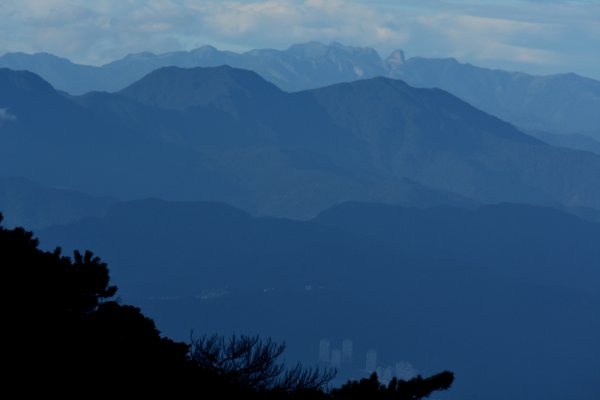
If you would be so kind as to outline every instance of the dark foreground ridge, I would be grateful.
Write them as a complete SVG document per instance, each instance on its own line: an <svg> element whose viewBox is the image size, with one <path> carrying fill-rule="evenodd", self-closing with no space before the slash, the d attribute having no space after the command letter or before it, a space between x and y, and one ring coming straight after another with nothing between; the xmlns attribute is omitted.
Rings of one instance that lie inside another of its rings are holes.
<svg viewBox="0 0 600 400"><path fill-rule="evenodd" d="M45 388L47 394L55 388L62 393L75 392L79 384L94 384L89 390L133 389L140 393L150 393L157 389L168 390L172 397L184 394L190 382L205 395L217 395L229 398L362 399L421 399L435 391L448 389L454 380L453 373L445 372L426 379L418 377L408 381L393 380L388 386L381 385L374 373L369 379L350 382L338 389L327 391L323 387L333 378L334 372L306 369L299 365L290 369L276 361L286 347L257 337L240 336L227 339L217 336L205 336L188 344L174 341L161 335L152 320L142 314L138 308L120 303L115 297L117 287L111 286L107 265L89 251L82 254L76 251L72 259L61 254L60 247L52 252L41 251L32 233L21 228L7 229L0 226L0 263L4 268L5 304L9 304L4 323L6 336L2 348L4 371L10 370L9 377L36 381L52 378L54 384Z"/></svg>

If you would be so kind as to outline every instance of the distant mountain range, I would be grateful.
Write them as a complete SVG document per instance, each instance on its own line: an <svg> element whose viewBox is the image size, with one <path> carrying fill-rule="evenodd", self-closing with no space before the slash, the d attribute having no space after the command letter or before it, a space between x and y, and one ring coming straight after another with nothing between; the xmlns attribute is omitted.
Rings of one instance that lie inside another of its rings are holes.
<svg viewBox="0 0 600 400"><path fill-rule="evenodd" d="M408 360L424 374L443 368L452 369L459 378L449 398L463 399L592 398L600 391L597 372L600 368L600 300L598 289L600 282L600 225L584 221L554 209L510 204L485 206L470 210L452 207L421 209L358 203L341 204L308 221L253 217L224 204L195 202L183 203L148 200L115 204L106 215L38 231L43 247L62 246L65 250L92 249L110 265L111 275L127 302L141 306L169 336L188 340L190 332L255 333L287 340L287 355L308 365L316 363L320 338L329 338L336 342L348 337L354 340L356 365L364 369L364 354L370 347L379 350L379 365L392 365L399 360Z"/></svg>
<svg viewBox="0 0 600 400"><path fill-rule="evenodd" d="M32 72L0 67L0 209L9 224L35 228L44 248L91 249L107 263L121 296L141 307L172 338L188 340L191 332L258 333L288 342L288 356L312 365L320 338L354 339L356 354L376 347L383 366L407 359L425 375L449 369L458 377L449 398L468 400L596 398L600 390L597 373L600 369L600 269L600 183L600 155L593 153L597 114L597 82L571 75L544 78L476 68L449 60L405 59L399 50L383 61L373 50L311 43L281 51L259 50L237 55L207 47L190 52L134 55L102 67L81 67L49 55L4 55L0 61L20 70L32 62L64 84L90 85L102 82L115 90L72 95ZM416 88L395 77L423 86L448 86L464 93L468 102L442 89ZM235 59L249 69L228 66L194 67L207 59L216 66ZM491 108L527 128L531 135L492 115ZM488 113L475 108L476 101L487 101ZM585 149L581 151L552 146L545 142ZM193 68L162 67L176 62ZM307 86L328 86L295 91Z"/></svg>
<svg viewBox="0 0 600 400"><path fill-rule="evenodd" d="M64 190L43 186L23 178L0 177L0 212L4 217L3 225L9 227L20 226L29 229L39 229L47 226L74 222L84 217L99 216L103 215L116 200L105 197L93 197L82 193L69 190Z"/></svg>
<svg viewBox="0 0 600 400"><path fill-rule="evenodd" d="M257 214L308 218L337 203L347 201L373 201L407 205L470 204L507 201L551 205L565 208L600 210L600 157L593 154L551 147L441 90L412 88L400 80L377 78L287 94L252 72L228 67L182 69L170 67L155 71L117 94L93 93L76 98L57 91L35 74L0 69L0 104L10 118L3 118L0 142L0 169L5 176L23 176L45 185L69 188L87 193L125 199L153 196L173 200L220 200Z"/></svg>
<svg viewBox="0 0 600 400"><path fill-rule="evenodd" d="M556 146L579 150L592 152L600 155L600 140L596 140L589 136L578 134L560 134L542 131L530 130L527 133L549 144Z"/></svg>
<svg viewBox="0 0 600 400"><path fill-rule="evenodd" d="M384 59L373 49L344 46L337 43L325 45L317 41L293 46L286 50L254 50L239 54L206 46L187 52L176 52L157 55L150 53L134 54L99 67L73 64L68 60L44 53L33 54L9 53L0 57L0 67L29 70L40 75L58 89L74 94L81 94L91 91L117 91L131 84L157 68L168 66L190 67L227 65L252 70L286 91L296 91L379 76L400 79L415 87L442 88L480 109L525 129L564 134L584 134L600 141L600 82L572 74L545 76L535 76L522 73L487 69L460 63L453 59L406 58L400 49Z"/></svg>

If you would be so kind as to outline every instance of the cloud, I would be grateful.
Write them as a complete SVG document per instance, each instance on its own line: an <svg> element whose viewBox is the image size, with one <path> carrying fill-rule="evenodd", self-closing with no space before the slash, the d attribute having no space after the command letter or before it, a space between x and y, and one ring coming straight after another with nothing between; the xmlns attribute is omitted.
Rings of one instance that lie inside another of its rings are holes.
<svg viewBox="0 0 600 400"><path fill-rule="evenodd" d="M403 48L409 56L444 57L453 56L463 61L542 71L544 67L551 71L579 66L580 71L600 71L600 55L593 55L599 36L600 3L591 1L488 0L484 2L471 0L256 0L98 0L2 0L0 4L0 51L49 52L85 63L100 64L134 52L152 51L157 53L195 48L209 43L219 48L240 51L255 48L286 48L295 43L316 40L326 42L337 41L349 45L375 47L385 56L395 48Z"/></svg>
<svg viewBox="0 0 600 400"><path fill-rule="evenodd" d="M33 52L46 51L80 61L98 63L120 57L130 52L149 51L159 52L187 49L209 43L222 47L245 49L270 47L283 48L295 43L316 40L327 42L338 41L358 46L391 47L402 46L409 38L408 32L394 22L393 16L361 1L313 0L218 1L214 0L150 0L96 1L24 0L0 4L0 43L12 45L0 50Z"/></svg>
<svg viewBox="0 0 600 400"><path fill-rule="evenodd" d="M555 51L527 46L521 43L541 43L555 40L561 34L561 27L553 24L545 24L505 19L465 15L436 15L416 18L419 23L433 34L437 33L438 38L436 42L449 50L452 56L462 59L481 60L508 60L516 62L539 64L548 64L556 62L559 57Z"/></svg>
<svg viewBox="0 0 600 400"><path fill-rule="evenodd" d="M239 44L249 47L285 47L297 42L304 42L313 40L328 41L339 41L356 45L373 45L381 41L395 41L397 45L403 44L408 36L401 30L390 30L386 25L389 19L373 8L358 2L334 0L307 0L302 2L289 0L269 0L253 2L199 2L192 7L201 15L201 24L197 28L201 36L216 36L222 41L235 41ZM267 46L257 44L266 42Z"/></svg>
<svg viewBox="0 0 600 400"><path fill-rule="evenodd" d="M0 121L14 121L16 120L16 116L9 111L8 109L4 108L0 108Z"/></svg>

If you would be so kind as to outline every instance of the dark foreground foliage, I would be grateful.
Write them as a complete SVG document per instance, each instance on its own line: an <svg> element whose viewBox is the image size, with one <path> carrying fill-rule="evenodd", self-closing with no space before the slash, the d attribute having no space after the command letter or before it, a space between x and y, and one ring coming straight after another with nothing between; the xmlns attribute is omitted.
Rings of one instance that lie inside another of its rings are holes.
<svg viewBox="0 0 600 400"><path fill-rule="evenodd" d="M379 383L377 376L374 372L368 379L363 379L359 381L352 381L345 384L340 389L334 389L331 393L331 398L336 399L351 400L356 399L407 400L421 399L427 397L435 391L449 389L454 379L453 373L446 371L428 378L416 377L408 381L398 380L395 377L387 386Z"/></svg>
<svg viewBox="0 0 600 400"><path fill-rule="evenodd" d="M56 393L80 395L106 393L114 395L118 393L157 394L165 390L171 399L187 396L190 388L202 397L263 399L421 399L434 391L448 389L453 381L453 373L445 372L426 379L416 378L407 382L394 380L387 386L381 385L375 374L368 379L349 382L338 389L327 391L323 388L334 376L334 370L305 369L300 365L288 369L278 361L286 346L256 337L234 336L228 339L218 336L206 336L193 340L191 345L174 341L161 335L153 321L142 314L138 308L121 304L115 299L116 287L111 286L107 265L88 251L83 254L75 252L73 258L62 256L60 249L50 252L41 251L32 233L21 228L9 230L0 226L0 257L3 312L2 370L5 375L6 389L18 384L23 393L42 391L47 395ZM30 385L22 386L26 380Z"/></svg>

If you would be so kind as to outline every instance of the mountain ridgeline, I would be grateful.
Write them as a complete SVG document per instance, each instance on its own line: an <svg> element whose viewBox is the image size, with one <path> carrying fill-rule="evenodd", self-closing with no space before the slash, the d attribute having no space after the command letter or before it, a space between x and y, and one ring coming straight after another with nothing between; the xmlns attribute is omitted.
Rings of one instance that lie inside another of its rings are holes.
<svg viewBox="0 0 600 400"><path fill-rule="evenodd" d="M399 80L376 78L295 93L285 93L253 72L225 67L182 69L170 66L153 72L126 89L113 94L95 92L75 97L56 91L36 74L0 69L0 106L13 117L3 120L0 141L0 167L5 176L22 176L46 185L68 188L92 194L128 199L152 196L174 200L199 200L222 201L256 214L309 218L332 205L346 201L372 201L416 206L424 199L424 205L469 204L506 201L548 205L576 210L600 210L600 157L593 154L552 147L438 89L416 89Z"/></svg>
<svg viewBox="0 0 600 400"><path fill-rule="evenodd" d="M600 338L600 153L595 155L600 124L600 82L572 75L541 77L483 69L449 60L406 59L400 50L384 60L372 49L310 43L283 50L255 50L240 54L205 47L189 52L132 55L101 67L80 66L47 54L0 56L0 208L8 225L34 227L44 249L92 250L108 262L122 298L144 310L170 338L187 341L190 331L255 334L288 342L288 359L313 365L321 338L355 340L355 358L344 355L344 365L352 365L354 377L366 373L363 354L376 347L380 366L414 365L427 376L450 367L458 379L447 399L589 399L599 397ZM30 232L0 228L2 253L16 268L7 268L26 286L31 274L40 299L73 282L56 275L56 284L48 283L42 263L29 275L22 248L75 274L88 263L101 279L104 302L93 302L92 309L126 314L146 325L152 347L161 340L154 324L137 310L113 301L114 287L108 291L108 269L89 253L76 253L74 264L59 252L42 252ZM27 341L37 335L35 317L25 327ZM361 390L377 380L363 380L346 390ZM92 357L74 348L73 359ZM51 326L52 305L42 317ZM132 352L131 362L146 362ZM88 332L96 341L95 324Z"/></svg>
<svg viewBox="0 0 600 400"><path fill-rule="evenodd" d="M116 202L114 199L105 197L94 197L79 192L49 187L37 184L25 178L0 177L0 209L8 217L3 224L10 227L19 226L34 229L44 228L48 226L73 222L85 217L104 215L110 206Z"/></svg>
<svg viewBox="0 0 600 400"><path fill-rule="evenodd" d="M415 87L440 88L449 92L483 110L525 129L564 134L581 134L600 139L600 117L596 111L600 106L600 82L572 74L545 76L535 76L522 73L488 69L460 63L454 59L431 59L416 57L406 59L401 49L395 51L384 59L374 49L346 46L336 43L328 45L316 42L293 45L287 50L253 50L240 54L204 46L188 52L184 51L157 55L150 53L133 54L99 67L74 64L68 60L44 53L29 55L21 53L9 53L0 57L0 67L29 70L42 76L57 88L73 94L83 94L90 91L116 91L124 88L156 69L168 66L176 66L185 68L227 65L254 71L284 90L297 91L316 88L333 84L381 76L403 80Z"/></svg>

